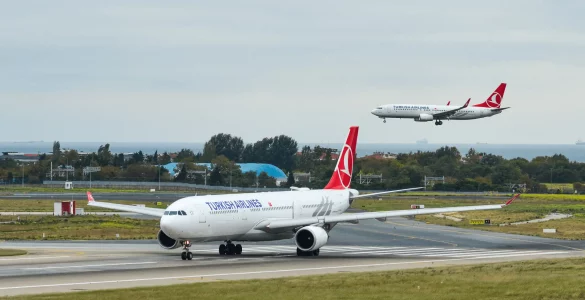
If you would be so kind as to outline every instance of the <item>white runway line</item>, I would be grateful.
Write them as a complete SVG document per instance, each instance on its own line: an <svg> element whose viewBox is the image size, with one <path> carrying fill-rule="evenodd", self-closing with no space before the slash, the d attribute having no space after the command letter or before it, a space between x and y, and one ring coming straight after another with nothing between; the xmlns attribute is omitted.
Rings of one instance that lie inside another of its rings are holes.
<svg viewBox="0 0 585 300"><path fill-rule="evenodd" d="M61 258L67 258L72 256L26 256L28 257L23 257L5 258L0 258L0 262L3 261L10 261L27 260L42 259Z"/></svg>
<svg viewBox="0 0 585 300"><path fill-rule="evenodd" d="M96 267L113 266L135 265L151 264L155 264L158 262L137 262L133 263L120 263L104 264L88 265L58 266L43 267L27 268L23 268L23 270L36 270L55 269L59 269L80 268L92 268Z"/></svg>

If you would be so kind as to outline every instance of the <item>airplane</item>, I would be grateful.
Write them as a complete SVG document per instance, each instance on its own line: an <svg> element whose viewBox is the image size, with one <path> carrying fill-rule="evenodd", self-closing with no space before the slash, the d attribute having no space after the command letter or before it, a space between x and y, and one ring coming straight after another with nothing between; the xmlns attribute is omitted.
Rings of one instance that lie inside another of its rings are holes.
<svg viewBox="0 0 585 300"><path fill-rule="evenodd" d="M517 198L519 194L502 204L418 209L372 212L345 213L355 199L379 196L385 194L416 190L424 187L419 187L371 193L360 195L358 190L350 188L353 171L359 127L353 126L350 130L329 183L322 189L294 188L289 191L193 196L182 198L172 203L165 209L142 207L96 201L89 190L87 194L89 206L93 206L160 217L160 229L157 235L158 242L161 247L168 250L183 247L181 255L182 260L192 260L193 256L189 249L193 242L221 241L218 251L220 255L238 255L242 253L242 246L232 242L249 241L269 241L293 238L297 248L297 256L318 256L321 248L328 242L330 231L341 222L357 224L362 220L375 219L382 221L389 217L482 210L500 209L509 205Z"/></svg>
<svg viewBox="0 0 585 300"><path fill-rule="evenodd" d="M470 99L463 106L457 107L450 106L450 100L446 106L440 105L394 104L389 104L378 106L370 112L381 119L386 123L386 118L411 118L418 122L424 122L435 121L435 125L442 125L444 120L468 120L489 117L499 114L504 110L511 107L500 107L502 102L507 84L502 82L484 102L470 106L468 106Z"/></svg>

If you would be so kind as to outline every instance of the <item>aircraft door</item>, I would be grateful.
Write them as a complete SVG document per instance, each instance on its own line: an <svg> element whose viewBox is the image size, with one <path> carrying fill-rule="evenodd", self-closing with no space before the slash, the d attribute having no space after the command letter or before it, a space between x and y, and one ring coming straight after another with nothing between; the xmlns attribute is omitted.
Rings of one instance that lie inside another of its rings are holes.
<svg viewBox="0 0 585 300"><path fill-rule="evenodd" d="M240 212L241 220L247 220L247 215L248 213L246 208L242 208L241 210L240 208Z"/></svg>
<svg viewBox="0 0 585 300"><path fill-rule="evenodd" d="M293 202L293 211L292 218L301 218L302 216L302 205L301 201L297 200L296 200L294 201Z"/></svg>

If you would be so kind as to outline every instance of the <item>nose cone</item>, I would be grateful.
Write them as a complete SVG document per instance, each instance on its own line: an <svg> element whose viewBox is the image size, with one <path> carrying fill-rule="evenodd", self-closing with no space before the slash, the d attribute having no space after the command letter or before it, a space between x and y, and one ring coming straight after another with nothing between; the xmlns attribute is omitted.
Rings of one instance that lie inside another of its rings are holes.
<svg viewBox="0 0 585 300"><path fill-rule="evenodd" d="M377 113L378 109L373 109L371 112L372 114L377 116L378 114Z"/></svg>
<svg viewBox="0 0 585 300"><path fill-rule="evenodd" d="M173 226L172 218L168 216L163 216L160 221L160 227L163 232L168 236L172 238L177 238L177 233L174 227Z"/></svg>

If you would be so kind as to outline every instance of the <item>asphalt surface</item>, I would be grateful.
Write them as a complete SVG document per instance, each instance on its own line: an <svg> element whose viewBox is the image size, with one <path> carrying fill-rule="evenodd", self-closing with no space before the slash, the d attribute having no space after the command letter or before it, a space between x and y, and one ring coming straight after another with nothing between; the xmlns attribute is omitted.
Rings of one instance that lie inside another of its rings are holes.
<svg viewBox="0 0 585 300"><path fill-rule="evenodd" d="M0 248L16 248L28 250L30 255L15 257L0 257L0 296L103 289L256 278L266 278L357 271L387 270L532 259L584 256L585 241L567 241L454 228L426 224L403 218L393 218L386 222L371 220L356 225L348 224L339 225L332 230L329 242L322 250L319 257L297 257L293 240L264 243L243 243L243 254L236 256L221 256L217 254L218 243L195 244L191 249L194 255L193 261L182 261L180 257L181 249L169 250L160 249L155 241L122 241L0 242Z"/></svg>

